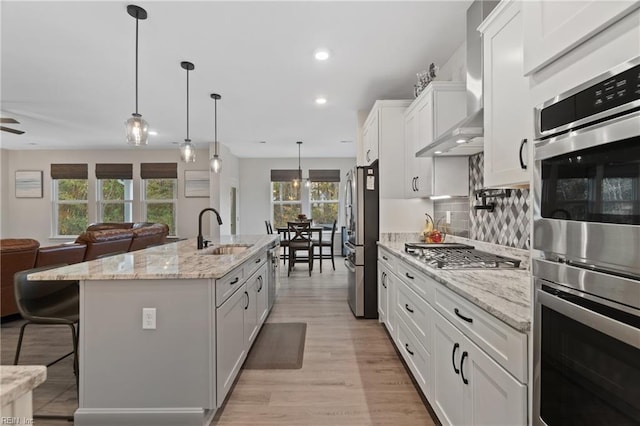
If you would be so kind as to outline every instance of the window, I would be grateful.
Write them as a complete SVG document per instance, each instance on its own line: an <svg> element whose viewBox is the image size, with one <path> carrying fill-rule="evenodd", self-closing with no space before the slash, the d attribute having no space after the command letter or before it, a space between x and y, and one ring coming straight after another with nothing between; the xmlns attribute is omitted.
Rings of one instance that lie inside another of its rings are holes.
<svg viewBox="0 0 640 426"><path fill-rule="evenodd" d="M51 164L51 174L53 186L52 191L52 234L57 237L64 236L76 236L85 231L88 224L88 166L85 164Z"/></svg>
<svg viewBox="0 0 640 426"><path fill-rule="evenodd" d="M287 222L297 220L297 216L302 213L302 200L301 185L293 186L293 179L298 177L298 170L282 169L284 170L271 170L271 192L272 224L274 228L287 226Z"/></svg>
<svg viewBox="0 0 640 426"><path fill-rule="evenodd" d="M339 200L339 182L311 182L310 195L311 216L316 224L323 225L332 225L338 216Z"/></svg>
<svg viewBox="0 0 640 426"><path fill-rule="evenodd" d="M321 225L331 226L338 217L339 203L340 170L309 170L309 178L311 182L309 193L309 199L311 216L316 224Z"/></svg>
<svg viewBox="0 0 640 426"><path fill-rule="evenodd" d="M98 222L133 222L133 197L132 164L96 164L96 177L98 180Z"/></svg>
<svg viewBox="0 0 640 426"><path fill-rule="evenodd" d="M143 180L142 194L144 210L144 220L150 222L164 223L169 226L169 235L173 236L177 235L176 222L177 190L177 163L141 163L141 176Z"/></svg>

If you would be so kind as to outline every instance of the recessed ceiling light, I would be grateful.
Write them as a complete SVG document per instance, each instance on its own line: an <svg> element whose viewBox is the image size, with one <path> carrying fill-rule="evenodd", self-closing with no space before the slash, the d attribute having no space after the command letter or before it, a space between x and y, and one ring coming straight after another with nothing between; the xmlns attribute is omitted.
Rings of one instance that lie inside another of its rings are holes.
<svg viewBox="0 0 640 426"><path fill-rule="evenodd" d="M462 144L467 142L466 139L459 139L455 141L457 142L455 143Z"/></svg>
<svg viewBox="0 0 640 426"><path fill-rule="evenodd" d="M319 98L316 98L315 102L320 105L326 104L327 100L328 99L321 97L317 97Z"/></svg>
<svg viewBox="0 0 640 426"><path fill-rule="evenodd" d="M261 144L265 144L268 142L263 140L258 142Z"/></svg>
<svg viewBox="0 0 640 426"><path fill-rule="evenodd" d="M442 154L442 151L435 151L434 154Z"/></svg>
<svg viewBox="0 0 640 426"><path fill-rule="evenodd" d="M158 134L158 132L154 130L152 130L148 131L149 136L150 135L154 135L154 136Z"/></svg>
<svg viewBox="0 0 640 426"><path fill-rule="evenodd" d="M27 144L33 146L38 145L38 144L34 142L30 142Z"/></svg>
<svg viewBox="0 0 640 426"><path fill-rule="evenodd" d="M348 140L342 140L339 142L344 143L351 143L354 141Z"/></svg>
<svg viewBox="0 0 640 426"><path fill-rule="evenodd" d="M327 49L317 49L314 55L317 60L322 61L326 60L328 59L330 55Z"/></svg>

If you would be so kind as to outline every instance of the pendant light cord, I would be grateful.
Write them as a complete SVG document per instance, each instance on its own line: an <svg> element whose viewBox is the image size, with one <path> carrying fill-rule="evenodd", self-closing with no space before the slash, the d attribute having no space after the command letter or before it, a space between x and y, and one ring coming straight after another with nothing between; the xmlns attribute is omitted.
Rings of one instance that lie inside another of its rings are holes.
<svg viewBox="0 0 640 426"><path fill-rule="evenodd" d="M138 114L138 24L139 20L136 12L136 34L135 57L135 94L136 92L135 99L135 113Z"/></svg>
<svg viewBox="0 0 640 426"><path fill-rule="evenodd" d="M214 126L214 156L218 156L218 151L217 130L217 99L214 99L214 119L215 117Z"/></svg>
<svg viewBox="0 0 640 426"><path fill-rule="evenodd" d="M186 109L187 113L187 117L186 136L187 136L186 139L189 140L189 71L187 68L187 98L186 96L187 102Z"/></svg>

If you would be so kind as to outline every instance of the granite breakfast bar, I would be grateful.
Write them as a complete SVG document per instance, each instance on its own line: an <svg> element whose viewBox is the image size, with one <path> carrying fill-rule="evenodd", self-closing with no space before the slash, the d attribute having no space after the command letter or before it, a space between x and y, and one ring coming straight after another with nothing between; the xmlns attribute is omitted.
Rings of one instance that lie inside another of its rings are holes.
<svg viewBox="0 0 640 426"><path fill-rule="evenodd" d="M29 275L29 280L80 280L80 366L79 407L74 416L75 425L207 425L230 389L251 345L268 313L267 288L262 288L268 277L267 250L279 243L276 235L222 237L203 250L197 250L195 239L187 240L36 273Z"/></svg>

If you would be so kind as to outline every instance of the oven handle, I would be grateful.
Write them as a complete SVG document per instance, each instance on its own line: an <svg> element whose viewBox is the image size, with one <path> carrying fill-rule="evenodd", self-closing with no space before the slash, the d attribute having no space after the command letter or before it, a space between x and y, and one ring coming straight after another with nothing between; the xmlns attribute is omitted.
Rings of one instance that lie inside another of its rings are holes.
<svg viewBox="0 0 640 426"><path fill-rule="evenodd" d="M613 337L625 343L640 349L640 329L634 327L570 302L558 296L547 292L540 288L536 288L536 297L537 303L548 307L572 319L588 326L602 333ZM559 293L569 293L559 290Z"/></svg>
<svg viewBox="0 0 640 426"><path fill-rule="evenodd" d="M352 264L349 260L345 258L344 263L347 268L350 272L354 273L356 272L355 265Z"/></svg>

